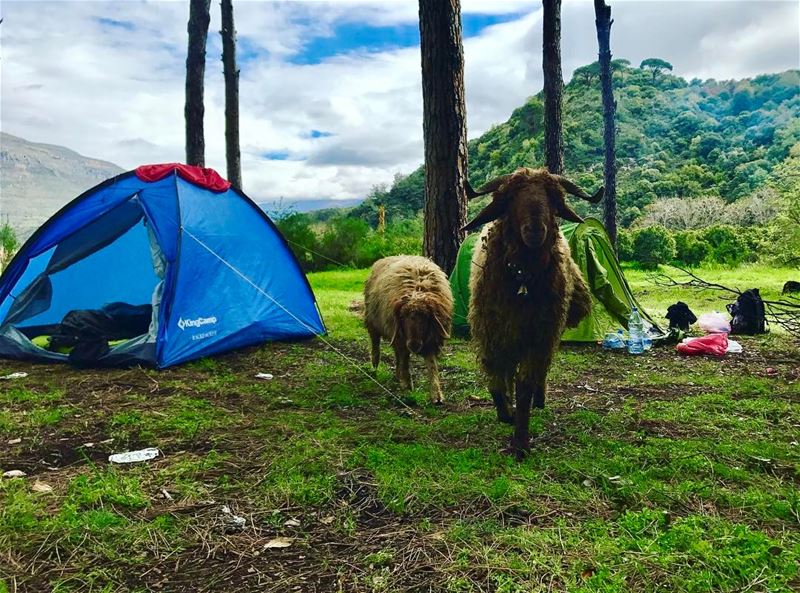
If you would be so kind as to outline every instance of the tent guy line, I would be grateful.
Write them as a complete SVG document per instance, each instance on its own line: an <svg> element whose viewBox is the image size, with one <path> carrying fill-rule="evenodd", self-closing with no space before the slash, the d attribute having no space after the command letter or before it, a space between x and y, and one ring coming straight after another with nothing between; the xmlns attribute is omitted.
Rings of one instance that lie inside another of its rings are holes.
<svg viewBox="0 0 800 593"><path fill-rule="evenodd" d="M362 374L379 387L387 394L403 406L412 414L418 413L374 377L364 370L359 363L346 355L337 348L320 333L300 319L285 307L271 295L257 285L244 274L212 249L199 238L182 226L180 230L206 250L257 291L283 310L287 314L322 341L326 345Z"/></svg>

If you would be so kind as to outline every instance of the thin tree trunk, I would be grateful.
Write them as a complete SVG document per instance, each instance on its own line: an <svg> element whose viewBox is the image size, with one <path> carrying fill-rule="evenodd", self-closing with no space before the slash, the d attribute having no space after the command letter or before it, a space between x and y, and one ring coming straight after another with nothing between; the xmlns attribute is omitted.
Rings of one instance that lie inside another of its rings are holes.
<svg viewBox="0 0 800 593"><path fill-rule="evenodd" d="M604 207L604 225L616 252L617 245L617 219L616 186L615 138L615 117L616 105L613 94L611 63L610 38L611 26L613 22L611 18L611 8L605 4L605 0L595 0L596 24L599 52L600 77L601 83L604 120L604 183L605 188Z"/></svg>
<svg viewBox="0 0 800 593"><path fill-rule="evenodd" d="M543 66L545 163L550 172L556 174L562 174L564 167L564 156L562 126L562 107L563 85L560 45L560 22L561 0L543 0Z"/></svg>
<svg viewBox="0 0 800 593"><path fill-rule="evenodd" d="M210 0L190 0L190 14L188 24L188 49L186 63L186 96L185 109L186 131L186 162L190 165L205 166L204 153L205 148L203 124L204 110L204 81L206 44L210 18Z"/></svg>
<svg viewBox="0 0 800 593"><path fill-rule="evenodd" d="M467 143L463 69L464 65L460 16L460 0L419 0L423 103L423 126L425 150L425 220L424 253L449 274L455 265L457 253L464 236L462 229L466 222Z"/></svg>
<svg viewBox="0 0 800 593"><path fill-rule="evenodd" d="M242 185L241 172L241 162L239 132L239 71L236 65L236 33L234 23L232 0L221 0L221 15L222 27L220 32L222 40L222 56L225 84L225 125L227 176L234 188L241 189Z"/></svg>

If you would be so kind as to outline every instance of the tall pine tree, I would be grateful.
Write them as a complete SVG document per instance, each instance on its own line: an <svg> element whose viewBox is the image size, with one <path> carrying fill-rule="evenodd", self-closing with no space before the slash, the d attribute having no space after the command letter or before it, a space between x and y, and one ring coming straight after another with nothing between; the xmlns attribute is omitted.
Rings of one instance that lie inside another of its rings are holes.
<svg viewBox="0 0 800 593"><path fill-rule="evenodd" d="M204 85L205 59L207 35L210 21L210 0L190 0L190 12L188 24L188 49L186 63L186 86L185 109L186 137L186 162L190 165L205 166L204 154L205 149L203 121L204 117Z"/></svg>
<svg viewBox="0 0 800 593"><path fill-rule="evenodd" d="M561 0L543 0L543 68L545 164L551 173L562 174L564 167L564 159L562 121L562 106L563 84L560 45L560 25Z"/></svg>
<svg viewBox="0 0 800 593"><path fill-rule="evenodd" d="M612 55L610 49L610 34L612 22L610 7L606 5L604 0L595 0L596 25L599 48L599 60L604 122L604 183L605 189L604 206L604 226L616 251L617 243L616 167L615 152L615 121L616 103L613 96L612 73Z"/></svg>
<svg viewBox="0 0 800 593"><path fill-rule="evenodd" d="M458 250L464 236L462 229L466 222L467 139L464 91L464 66L460 14L460 0L419 0L423 104L423 125L425 152L425 216L424 253L449 274L454 267Z"/></svg>
<svg viewBox="0 0 800 593"><path fill-rule="evenodd" d="M242 188L240 143L239 136L239 71L236 64L236 33L234 24L233 7L232 0L221 0L221 17L222 27L220 32L222 40L222 56L225 85L225 129L227 178L237 190Z"/></svg>

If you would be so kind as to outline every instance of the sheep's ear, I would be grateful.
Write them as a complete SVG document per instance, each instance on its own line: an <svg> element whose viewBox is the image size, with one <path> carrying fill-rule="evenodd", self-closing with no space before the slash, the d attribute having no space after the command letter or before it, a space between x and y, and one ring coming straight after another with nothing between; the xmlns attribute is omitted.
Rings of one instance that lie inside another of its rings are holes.
<svg viewBox="0 0 800 593"><path fill-rule="evenodd" d="M492 221L498 218L504 214L507 208L508 200L494 199L471 221L461 230L471 232L484 224Z"/></svg>
<svg viewBox="0 0 800 593"><path fill-rule="evenodd" d="M557 206L557 215L563 219L573 222L580 223L584 222L583 218L581 217L562 199Z"/></svg>

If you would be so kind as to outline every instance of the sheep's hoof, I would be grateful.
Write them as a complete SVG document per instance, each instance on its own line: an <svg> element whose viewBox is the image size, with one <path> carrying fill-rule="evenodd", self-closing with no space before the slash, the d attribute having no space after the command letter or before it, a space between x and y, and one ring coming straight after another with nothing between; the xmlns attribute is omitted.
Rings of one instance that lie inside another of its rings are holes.
<svg viewBox="0 0 800 593"><path fill-rule="evenodd" d="M513 434L510 441L510 447L514 454L517 461L522 461L530 455L531 450L529 437L527 437L520 439Z"/></svg>
<svg viewBox="0 0 800 593"><path fill-rule="evenodd" d="M497 410L497 418L499 422L504 423L510 425L515 425L515 417L514 413L507 410Z"/></svg>

